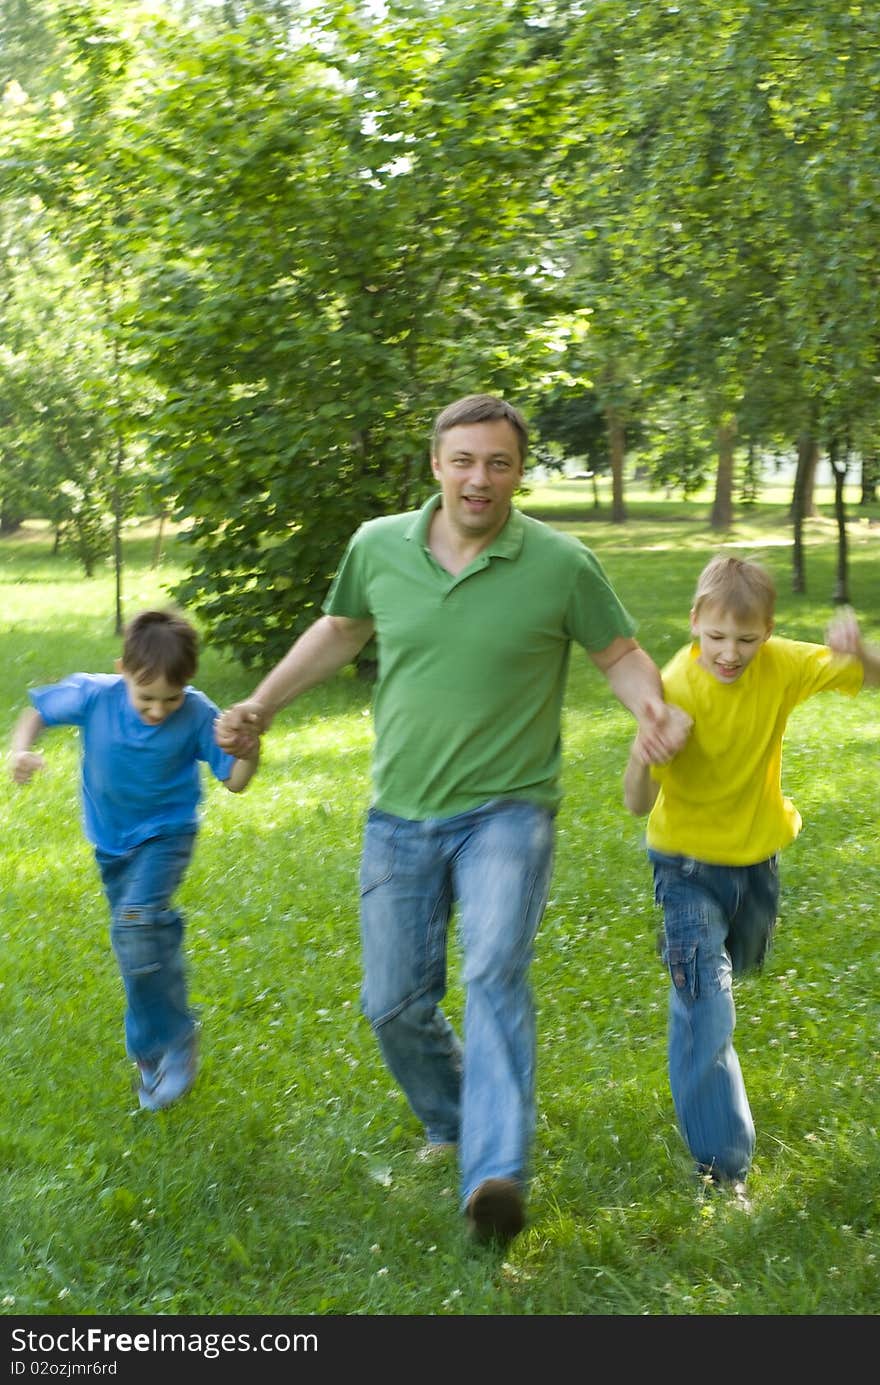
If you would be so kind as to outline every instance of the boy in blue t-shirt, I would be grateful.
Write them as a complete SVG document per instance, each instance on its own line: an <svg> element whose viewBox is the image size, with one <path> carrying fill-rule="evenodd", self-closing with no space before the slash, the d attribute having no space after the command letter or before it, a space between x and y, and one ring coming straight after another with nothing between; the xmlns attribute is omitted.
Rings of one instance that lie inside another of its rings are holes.
<svg viewBox="0 0 880 1385"><path fill-rule="evenodd" d="M13 734L9 765L14 782L25 785L45 761L32 747L47 726L72 725L80 727L84 832L93 847L111 914L111 941L124 984L126 1049L140 1069L139 1103L150 1111L162 1110L190 1090L197 1071L196 1026L190 1007L181 947L185 920L170 903L191 860L199 824L198 807L203 793L198 761L204 761L232 793L244 790L258 766L259 740L239 759L219 749L213 736L218 707L189 683L198 665L198 635L190 623L174 611L147 610L134 617L124 631L123 651L114 675L75 673L58 683L30 690L31 707L23 711Z"/></svg>

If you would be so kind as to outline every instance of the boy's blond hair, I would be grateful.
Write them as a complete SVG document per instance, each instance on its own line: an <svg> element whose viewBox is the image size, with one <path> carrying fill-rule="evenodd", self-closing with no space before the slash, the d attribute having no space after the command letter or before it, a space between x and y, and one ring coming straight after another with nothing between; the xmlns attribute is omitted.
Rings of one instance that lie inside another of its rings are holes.
<svg viewBox="0 0 880 1385"><path fill-rule="evenodd" d="M693 614L697 616L704 605L717 605L736 619L760 618L769 626L773 621L776 597L776 588L771 576L758 562L719 554L704 567L698 580L693 603Z"/></svg>

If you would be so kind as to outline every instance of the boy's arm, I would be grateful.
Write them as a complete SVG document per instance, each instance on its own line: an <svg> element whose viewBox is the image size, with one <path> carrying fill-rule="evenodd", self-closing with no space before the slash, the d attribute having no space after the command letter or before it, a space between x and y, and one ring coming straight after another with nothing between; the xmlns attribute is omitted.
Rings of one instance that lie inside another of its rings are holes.
<svg viewBox="0 0 880 1385"><path fill-rule="evenodd" d="M863 668L863 683L867 686L880 686L880 647L867 644L863 641L856 615L850 610L838 614L828 626L826 633L826 642L835 653L852 655L859 659Z"/></svg>
<svg viewBox="0 0 880 1385"><path fill-rule="evenodd" d="M259 763L259 740L257 740L255 749L246 756L240 756L236 758L230 775L224 782L226 787L230 792L239 793L246 788L256 771Z"/></svg>
<svg viewBox="0 0 880 1385"><path fill-rule="evenodd" d="M649 813L655 802L659 791L659 783L651 776L649 763L644 760L640 751L639 736L633 742L624 775L624 805L634 816L643 816Z"/></svg>
<svg viewBox="0 0 880 1385"><path fill-rule="evenodd" d="M14 729L8 759L11 776L15 783L26 784L35 772L44 767L44 757L39 753L33 752L31 748L45 729L45 724L39 714L32 706L22 712Z"/></svg>

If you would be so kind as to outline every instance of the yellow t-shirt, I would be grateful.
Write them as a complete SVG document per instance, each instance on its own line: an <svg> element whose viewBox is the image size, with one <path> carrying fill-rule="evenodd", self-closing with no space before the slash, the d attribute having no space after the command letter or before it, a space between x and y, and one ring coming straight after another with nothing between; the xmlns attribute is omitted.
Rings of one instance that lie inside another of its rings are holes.
<svg viewBox="0 0 880 1385"><path fill-rule="evenodd" d="M766 859L792 842L801 829L801 816L781 790L781 755L783 734L792 708L814 694L832 689L853 696L863 684L863 667L856 657L836 655L825 646L771 636L735 684L723 684L698 663L699 645L695 643L679 650L662 672L665 697L689 713L695 723L686 747L668 764L651 768L661 788L647 823L647 846L665 853L688 856L714 864L749 865Z"/></svg>

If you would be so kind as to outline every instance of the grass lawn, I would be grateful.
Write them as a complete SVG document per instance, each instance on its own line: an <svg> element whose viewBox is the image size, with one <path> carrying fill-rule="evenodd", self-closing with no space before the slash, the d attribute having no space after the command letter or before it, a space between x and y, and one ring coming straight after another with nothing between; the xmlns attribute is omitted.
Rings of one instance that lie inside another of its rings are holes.
<svg viewBox="0 0 880 1385"><path fill-rule="evenodd" d="M267 739L260 774L242 797L207 783L203 834L179 900L187 915L192 994L201 1014L203 1066L195 1091L160 1116L138 1110L123 1046L121 996L96 869L80 829L74 732L46 734L47 771L22 790L5 779L0 804L3 969L0 977L3 1113L0 1129L0 1312L11 1315L869 1315L880 1310L877 1066L880 970L877 940L880 703L872 690L850 700L833 693L797 709L787 736L783 779L806 824L783 860L783 902L775 947L764 975L738 984L738 1045L758 1131L751 1215L700 1194L675 1125L665 1074L665 977L654 948L658 923L639 823L621 808L621 779L633 726L586 660L574 656L565 712L565 774L555 879L533 967L539 1026L538 1117L528 1230L503 1255L470 1249L463 1235L453 1163L419 1163L420 1129L383 1065L358 1003L359 963L356 880L370 747L369 688L347 671L282 713ZM87 581L38 528L0 543L0 728L7 737L30 687L75 670L109 671L117 654L110 569ZM595 550L639 625L639 639L661 665L685 639L691 592L700 566L720 542L705 526L706 505L645 498L622 527L592 517L557 519ZM829 510L807 524L807 595L790 593L790 540L779 503L753 509L722 542L762 558L778 577L780 633L818 640L831 613L836 538ZM175 537L154 569L150 530L133 526L126 539L125 614L166 596L183 563ZM880 530L863 518L850 524L852 600L870 637L880 639ZM256 679L208 646L196 682L222 706L246 694ZM462 999L453 949L448 1011L460 1018ZM553 508L537 489L521 502L528 509Z"/></svg>

